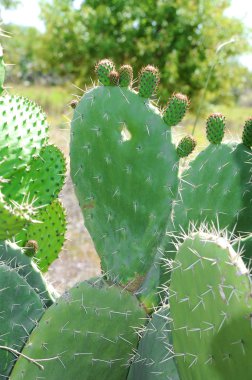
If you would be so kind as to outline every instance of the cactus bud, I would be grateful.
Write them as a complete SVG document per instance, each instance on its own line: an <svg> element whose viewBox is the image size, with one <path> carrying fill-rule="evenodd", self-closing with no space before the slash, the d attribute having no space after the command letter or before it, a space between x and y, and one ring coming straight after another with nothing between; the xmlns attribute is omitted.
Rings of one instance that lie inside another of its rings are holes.
<svg viewBox="0 0 252 380"><path fill-rule="evenodd" d="M252 117L251 117L245 121L244 129L243 130L242 139L243 143L246 147L251 148L252 146Z"/></svg>
<svg viewBox="0 0 252 380"><path fill-rule="evenodd" d="M166 124L170 127L177 125L183 118L189 106L189 101L186 95L180 94L182 93L176 93L178 94L173 94L166 107L163 114L163 119Z"/></svg>
<svg viewBox="0 0 252 380"><path fill-rule="evenodd" d="M149 65L142 69L140 73L139 84L139 95L142 97L146 98L150 98L156 90L157 86L159 82L159 73L158 69L153 66Z"/></svg>
<svg viewBox="0 0 252 380"><path fill-rule="evenodd" d="M121 87L131 87L133 79L133 70L131 66L129 65L124 65L120 67L119 72L120 76L119 83Z"/></svg>
<svg viewBox="0 0 252 380"><path fill-rule="evenodd" d="M27 256L31 257L35 256L36 252L37 254L38 248L39 250L38 244L36 240L29 240L26 244L24 248L24 252Z"/></svg>
<svg viewBox="0 0 252 380"><path fill-rule="evenodd" d="M77 99L73 99L70 103L70 107L73 109L75 109L77 106L79 102Z"/></svg>
<svg viewBox="0 0 252 380"><path fill-rule="evenodd" d="M207 125L206 129L207 137L210 143L215 144L219 144L221 143L224 136L225 128L225 117L220 113L213 113L208 117L207 121Z"/></svg>
<svg viewBox="0 0 252 380"><path fill-rule="evenodd" d="M110 72L109 76L110 84L116 86L118 85L119 81L119 75L117 71L114 70Z"/></svg>
<svg viewBox="0 0 252 380"><path fill-rule="evenodd" d="M105 86L107 86L111 85L109 77L110 72L114 70L115 68L114 64L111 60L105 59L103 59L96 64L95 70L98 76L99 81Z"/></svg>
<svg viewBox="0 0 252 380"><path fill-rule="evenodd" d="M191 136L187 136L183 138L182 138L177 147L177 153L180 158L185 157L192 153L196 146L196 141Z"/></svg>

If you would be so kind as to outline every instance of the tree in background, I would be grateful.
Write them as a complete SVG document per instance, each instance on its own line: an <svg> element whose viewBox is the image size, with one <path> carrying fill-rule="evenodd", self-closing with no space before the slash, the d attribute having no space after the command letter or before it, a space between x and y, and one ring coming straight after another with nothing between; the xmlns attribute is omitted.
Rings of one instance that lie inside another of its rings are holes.
<svg viewBox="0 0 252 380"><path fill-rule="evenodd" d="M37 78L41 76L41 63L38 56L38 50L40 50L41 34L36 28L13 25L4 26L4 28L8 33L9 38L3 38L1 42L4 48L5 62L8 64L12 64L8 67L7 74L7 78L12 82L20 81L29 83L34 82Z"/></svg>
<svg viewBox="0 0 252 380"><path fill-rule="evenodd" d="M0 10L2 7L7 9L16 7L20 2L20 0L0 0Z"/></svg>
<svg viewBox="0 0 252 380"><path fill-rule="evenodd" d="M201 97L210 68L216 63L208 87L208 96L210 100L215 101L221 97L222 101L226 101L238 94L246 79L247 70L240 65L237 58L240 54L248 49L246 31L241 21L227 17L225 11L231 3L227 0L147 0L143 1L127 0L84 0L77 10L74 0L41 0L41 14L45 24L46 31L42 35L30 42L36 45L36 52L33 57L42 72L50 78L61 77L66 81L71 81L81 86L89 82L95 62L105 57L110 57L118 64L129 63L133 65L136 75L141 66L152 64L159 67L162 75L159 93L166 100L174 90L184 92L193 99L193 104L197 104L197 98ZM234 37L238 39L236 43L226 45L216 57L216 47Z"/></svg>

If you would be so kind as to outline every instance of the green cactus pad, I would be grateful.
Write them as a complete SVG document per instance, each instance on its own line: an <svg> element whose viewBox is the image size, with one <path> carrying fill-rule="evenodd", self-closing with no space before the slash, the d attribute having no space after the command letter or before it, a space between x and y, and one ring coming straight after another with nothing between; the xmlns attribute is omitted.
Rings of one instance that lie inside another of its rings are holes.
<svg viewBox="0 0 252 380"><path fill-rule="evenodd" d="M163 118L166 124L170 127L177 125L183 118L184 117L189 106L189 101L187 97L187 96L180 93L175 93L177 94L173 94L173 95L169 101L163 112Z"/></svg>
<svg viewBox="0 0 252 380"><path fill-rule="evenodd" d="M13 174L18 169L26 167L32 156L38 154L41 148L47 141L47 133L48 127L45 115L36 104L25 98L16 96L5 95L0 97L0 114L1 118L0 127L0 154L1 160L0 175L6 179L10 179Z"/></svg>
<svg viewBox="0 0 252 380"><path fill-rule="evenodd" d="M243 143L246 147L251 148L252 146L252 118L248 118L250 119L247 119L244 126L243 133L242 137Z"/></svg>
<svg viewBox="0 0 252 380"><path fill-rule="evenodd" d="M131 66L129 65L124 65L120 67L119 72L120 77L119 80L119 85L122 87L131 87L133 79L133 70Z"/></svg>
<svg viewBox="0 0 252 380"><path fill-rule="evenodd" d="M65 211L60 201L56 199L48 206L40 210L37 216L39 223L31 224L28 227L15 237L17 242L24 248L29 240L35 240L38 244L38 251L35 256L38 267L43 272L47 271L49 266L58 256L63 246L65 240L66 224L66 218Z"/></svg>
<svg viewBox="0 0 252 380"><path fill-rule="evenodd" d="M110 72L115 70L115 68L114 64L111 60L105 59L104 59L97 63L95 70L99 80L99 82L105 86L110 86L111 84L110 78L109 76Z"/></svg>
<svg viewBox="0 0 252 380"><path fill-rule="evenodd" d="M11 375L10 380L34 380L42 376L46 379L54 380L65 379L80 379L84 380L103 379L117 380L126 378L130 359L134 349L137 345L138 338L134 328L140 328L144 323L145 314L139 306L135 297L115 286L109 286L101 281L90 283L86 282L77 285L59 299L57 303L47 309L38 326L33 332L22 353L36 359L56 358L51 360L41 362L44 368L43 372L35 365L31 363L24 358L20 357Z"/></svg>
<svg viewBox="0 0 252 380"><path fill-rule="evenodd" d="M144 98L149 98L153 95L157 88L159 81L159 73L158 69L150 65L148 65L141 70L139 77L139 95Z"/></svg>
<svg viewBox="0 0 252 380"><path fill-rule="evenodd" d="M33 204L35 206L47 205L53 201L58 195L63 185L65 177L66 165L64 157L61 151L55 145L48 145L43 147L37 156L33 157L26 168L18 170L14 173L11 179L3 186L2 191L7 199L14 199L16 202L21 203L25 200L29 199Z"/></svg>
<svg viewBox="0 0 252 380"><path fill-rule="evenodd" d="M191 136L187 136L183 138L182 138L179 143L177 147L177 153L180 158L186 157L190 154L192 153L196 146L196 142Z"/></svg>
<svg viewBox="0 0 252 380"><path fill-rule="evenodd" d="M215 113L211 115L210 115L207 120L207 126L206 130L207 134L207 137L210 143L215 144L219 144L221 143L224 136L225 128L225 120L224 116L220 113Z"/></svg>
<svg viewBox="0 0 252 380"><path fill-rule="evenodd" d="M71 175L87 227L95 244L96 249L101 258L102 268L109 277L125 285L146 275L152 264L153 260L166 229L166 224L171 211L172 199L176 196L177 188L178 158L175 147L171 142L171 133L164 122L157 108L134 92L129 89L118 87L96 87L84 94L75 111L72 123L70 155L71 161Z"/></svg>
<svg viewBox="0 0 252 380"><path fill-rule="evenodd" d="M13 269L2 263L0 265L0 317L1 321L0 326L0 345L20 352L30 333L42 315L44 311L42 303L39 297L23 278ZM0 378L4 379L8 377L15 362L16 356L8 350L0 347Z"/></svg>
<svg viewBox="0 0 252 380"><path fill-rule="evenodd" d="M196 233L186 239L178 250L171 278L171 284L169 289L171 314L173 320L172 333L175 356L181 380L221 380L225 379L234 380L238 378L245 380L250 380L252 373L252 340L251 317L252 313L251 280L248 271L239 255L233 250L231 246L225 239L206 233Z"/></svg>
<svg viewBox="0 0 252 380"><path fill-rule="evenodd" d="M17 270L18 274L26 280L26 281L40 297L44 306L48 307L54 302L54 298L52 294L52 288L46 282L41 273L34 262L31 258L24 254L23 250L16 244L9 241L0 241L0 262L4 263L10 267Z"/></svg>
<svg viewBox="0 0 252 380"><path fill-rule="evenodd" d="M181 228L187 232L191 223L198 226L203 222L209 225L213 224L219 229L228 228L229 231L233 231L236 235L244 235L252 231L252 196L251 175L251 163L249 160L249 150L242 144L212 144L203 151L190 163L190 167L182 175L180 196L174 208L174 227L178 232Z"/></svg>
<svg viewBox="0 0 252 380"><path fill-rule="evenodd" d="M175 363L172 357L172 346L171 331L169 313L169 306L163 306L156 312L152 314L152 317L145 329L139 344L138 349L130 369L127 380L156 380L154 379L163 380L180 380Z"/></svg>

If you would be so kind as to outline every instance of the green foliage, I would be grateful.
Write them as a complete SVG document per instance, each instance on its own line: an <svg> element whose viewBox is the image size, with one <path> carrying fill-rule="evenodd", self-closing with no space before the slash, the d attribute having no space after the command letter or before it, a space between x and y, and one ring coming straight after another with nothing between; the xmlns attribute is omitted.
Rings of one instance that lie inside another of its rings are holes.
<svg viewBox="0 0 252 380"><path fill-rule="evenodd" d="M41 33L34 27L28 27L10 24L12 25L4 25L3 29L7 31L10 37L10 38L1 40L4 48L5 62L12 65L8 66L7 75L7 80L12 82L17 82L21 79L26 83L34 82L36 78L41 75L41 68L43 68L43 64L38 55L38 50L40 49L41 39Z"/></svg>
<svg viewBox="0 0 252 380"><path fill-rule="evenodd" d="M8 9L11 8L15 8L20 2L20 0L0 0L0 7L3 7Z"/></svg>
<svg viewBox="0 0 252 380"><path fill-rule="evenodd" d="M213 101L221 97L222 101L229 100L233 97L232 89L236 94L243 85L246 70L240 67L236 57L247 49L246 32L242 23L236 19L227 18L225 11L230 4L229 0L201 2L193 0L188 1L184 0L136 2L132 0L107 0L102 2L93 0L83 1L80 9L76 9L70 0L55 0L51 2L44 0L42 4L42 16L46 26L46 32L42 37L42 42L39 56L45 62L44 72L48 71L53 74L66 75L81 85L86 83L93 69L93 62L107 56L113 58L116 63L123 62L133 64L137 71L147 63L158 66L162 74L162 83L160 94L164 99L170 96L174 88L186 94L191 98L201 97L203 88L211 65L216 61L216 47L234 37L237 38L237 43L228 45L219 52L216 66L209 84L209 92Z"/></svg>

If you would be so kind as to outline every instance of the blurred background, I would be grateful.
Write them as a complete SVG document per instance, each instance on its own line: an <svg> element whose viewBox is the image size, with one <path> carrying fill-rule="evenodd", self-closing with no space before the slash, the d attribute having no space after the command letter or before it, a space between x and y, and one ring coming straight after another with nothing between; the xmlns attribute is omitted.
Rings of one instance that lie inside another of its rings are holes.
<svg viewBox="0 0 252 380"><path fill-rule="evenodd" d="M198 141L198 149L202 149L206 142L204 130L206 117L212 112L222 112L226 117L228 131L227 138L233 135L240 136L244 120L252 115L252 29L252 2L245 0L148 0L141 1L127 0L19 0L0 0L0 10L2 35L1 42L4 48L5 61L8 65L6 86L10 92L29 97L43 107L49 118L51 141L58 145L68 157L69 151L70 123L72 111L68 104L74 97L79 96L96 80L93 69L96 62L103 58L112 58L118 66L125 63L133 64L135 77L142 66L149 64L157 66L161 73L161 81L156 100L159 106L163 107L173 92L182 92L189 96L191 103L190 111L181 125L174 130L175 140L187 133L194 133ZM67 209L69 225L65 247L58 260L52 265L47 276L60 292L80 280L85 279L100 273L99 260L87 231L84 227L82 217L73 190L68 170L67 181L61 196L64 204Z"/></svg>

